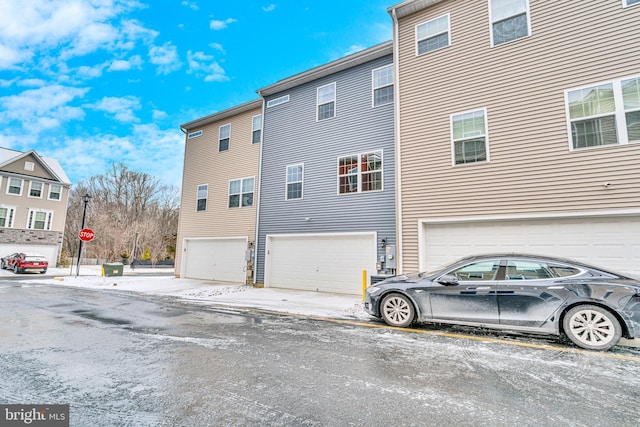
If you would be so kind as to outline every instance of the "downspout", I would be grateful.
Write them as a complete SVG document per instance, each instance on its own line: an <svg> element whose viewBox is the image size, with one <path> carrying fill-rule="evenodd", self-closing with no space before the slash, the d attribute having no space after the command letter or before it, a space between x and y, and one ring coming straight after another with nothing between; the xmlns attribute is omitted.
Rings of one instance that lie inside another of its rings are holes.
<svg viewBox="0 0 640 427"><path fill-rule="evenodd" d="M184 254L185 250L184 245L184 238L182 242L176 241L176 257L180 256L180 264L177 271L175 271L176 264L174 266L174 277L180 278L184 270L184 262L185 258ZM180 194L181 206L184 199L184 174L186 162L188 136L187 129L180 127L180 130L183 132L185 140L184 144L183 163L183 175L181 185ZM180 227L181 229L181 218L183 210L181 208L179 211L178 225L177 236L181 236Z"/></svg>
<svg viewBox="0 0 640 427"><path fill-rule="evenodd" d="M257 262L258 244L259 230L260 208L261 206L260 201L260 197L262 189L261 183L263 159L263 144L265 129L265 111L266 101L261 91L257 91L262 100L262 125L260 137L259 163L258 176L258 189L256 203L256 215L255 236L254 240L253 263L254 270L253 275L253 285L256 286L257 282Z"/></svg>
<svg viewBox="0 0 640 427"><path fill-rule="evenodd" d="M402 188L401 148L400 101L399 43L398 28L398 20L395 7L391 12L393 24L393 54L395 87L394 90L394 107L395 139L395 149L396 163L395 167L396 173L396 227L397 235L396 239L397 249L396 253L397 261L397 269L396 274L403 274L403 231Z"/></svg>

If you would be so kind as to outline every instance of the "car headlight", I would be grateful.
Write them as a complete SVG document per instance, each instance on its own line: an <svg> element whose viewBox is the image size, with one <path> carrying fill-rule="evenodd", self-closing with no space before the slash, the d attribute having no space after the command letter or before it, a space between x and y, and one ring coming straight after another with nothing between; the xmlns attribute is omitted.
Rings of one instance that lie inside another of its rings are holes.
<svg viewBox="0 0 640 427"><path fill-rule="evenodd" d="M371 286L366 289L366 291L367 293L372 295L378 293L381 289L377 287L373 286Z"/></svg>

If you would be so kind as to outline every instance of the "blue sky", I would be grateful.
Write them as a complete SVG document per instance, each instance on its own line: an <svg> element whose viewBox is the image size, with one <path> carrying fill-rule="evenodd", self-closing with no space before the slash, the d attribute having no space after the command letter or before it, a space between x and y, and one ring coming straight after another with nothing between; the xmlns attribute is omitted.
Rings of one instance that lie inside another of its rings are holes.
<svg viewBox="0 0 640 427"><path fill-rule="evenodd" d="M151 174L168 184L181 186L184 138L179 125L257 98L256 90L282 79L392 38L391 19L385 9L395 2L384 0L266 0L262 1L194 0L0 0L0 147L24 151L34 149L41 155L57 159L73 183L108 171L112 162L123 162L132 170Z"/></svg>

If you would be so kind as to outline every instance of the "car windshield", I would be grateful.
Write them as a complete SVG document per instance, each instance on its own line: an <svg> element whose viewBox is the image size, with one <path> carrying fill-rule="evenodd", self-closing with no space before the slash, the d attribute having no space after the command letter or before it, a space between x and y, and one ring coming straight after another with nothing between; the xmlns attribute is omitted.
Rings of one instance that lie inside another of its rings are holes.
<svg viewBox="0 0 640 427"><path fill-rule="evenodd" d="M42 262L47 260L43 257L35 256L26 256L25 259L27 261L33 261Z"/></svg>

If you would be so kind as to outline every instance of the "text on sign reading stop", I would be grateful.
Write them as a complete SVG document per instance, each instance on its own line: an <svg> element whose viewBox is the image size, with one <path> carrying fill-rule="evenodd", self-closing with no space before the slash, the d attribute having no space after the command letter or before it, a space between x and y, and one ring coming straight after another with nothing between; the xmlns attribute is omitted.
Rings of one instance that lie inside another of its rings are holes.
<svg viewBox="0 0 640 427"><path fill-rule="evenodd" d="M95 236L95 234L93 230L86 228L82 229L79 233L79 238L83 241L88 241L92 240Z"/></svg>

